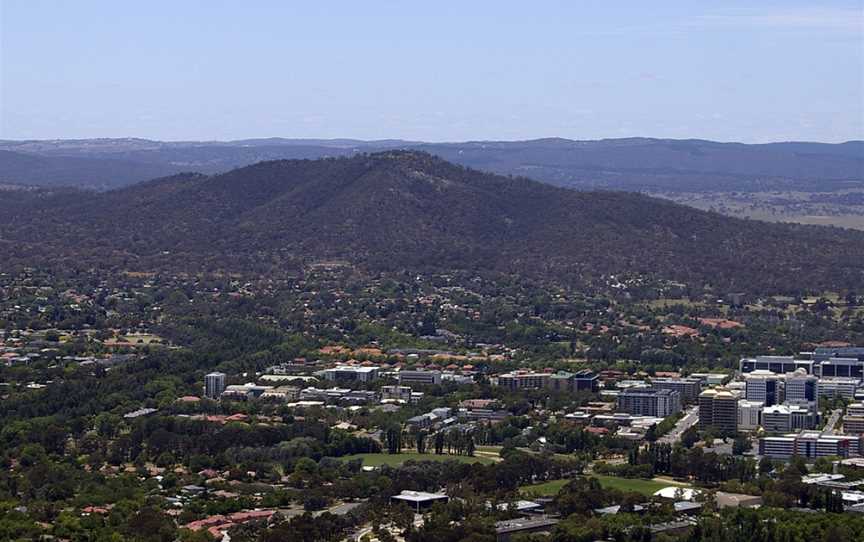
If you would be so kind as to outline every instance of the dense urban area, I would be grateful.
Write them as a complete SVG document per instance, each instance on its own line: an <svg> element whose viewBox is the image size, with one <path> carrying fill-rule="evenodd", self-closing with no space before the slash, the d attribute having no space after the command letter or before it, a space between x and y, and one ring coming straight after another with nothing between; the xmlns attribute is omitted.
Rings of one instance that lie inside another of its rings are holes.
<svg viewBox="0 0 864 542"><path fill-rule="evenodd" d="M370 273L343 261L310 264L300 272L263 275L47 270L17 266L0 272L0 540L277 541L486 541L861 540L864 535L864 387L864 299L852 291L793 296L700 290L665 281L608 278L606 289L567 287L512 275Z"/></svg>

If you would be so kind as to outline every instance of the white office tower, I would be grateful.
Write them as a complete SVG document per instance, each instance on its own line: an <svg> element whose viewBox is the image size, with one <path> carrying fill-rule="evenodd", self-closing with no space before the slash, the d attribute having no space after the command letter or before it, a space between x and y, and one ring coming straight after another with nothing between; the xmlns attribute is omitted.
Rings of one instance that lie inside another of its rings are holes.
<svg viewBox="0 0 864 542"><path fill-rule="evenodd" d="M814 375L809 374L803 369L797 369L796 371L785 374L785 401L788 403L800 404L807 403L814 403L818 401L819 393L819 383L818 378Z"/></svg>
<svg viewBox="0 0 864 542"><path fill-rule="evenodd" d="M226 387L226 377L225 373L216 372L205 375L205 396L212 399L218 399L225 389Z"/></svg>
<svg viewBox="0 0 864 542"><path fill-rule="evenodd" d="M757 401L767 406L783 403L783 393L780 376L769 371L763 370L757 370L745 375L746 390L745 391L745 398L749 401Z"/></svg>
<svg viewBox="0 0 864 542"><path fill-rule="evenodd" d="M743 399L738 401L738 429L744 431L756 430L761 424L761 413L763 406L761 402Z"/></svg>

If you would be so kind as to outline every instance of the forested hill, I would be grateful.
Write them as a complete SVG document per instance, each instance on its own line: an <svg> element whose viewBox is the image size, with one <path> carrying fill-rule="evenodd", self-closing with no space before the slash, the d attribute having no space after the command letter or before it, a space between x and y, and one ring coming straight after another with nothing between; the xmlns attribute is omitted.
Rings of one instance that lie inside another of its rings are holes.
<svg viewBox="0 0 864 542"><path fill-rule="evenodd" d="M340 259L380 270L471 269L521 273L568 281L586 280L604 275L645 273L698 286L709 284L722 289L774 291L818 290L857 287L864 283L864 234L840 229L771 224L730 218L635 194L607 192L578 192L519 178L502 177L461 167L422 152L390 151L339 159L269 161L213 176L181 174L106 193L19 191L0 200L0 259L10 263L116 266L121 269L229 269L262 272L297 268L311 262Z"/></svg>

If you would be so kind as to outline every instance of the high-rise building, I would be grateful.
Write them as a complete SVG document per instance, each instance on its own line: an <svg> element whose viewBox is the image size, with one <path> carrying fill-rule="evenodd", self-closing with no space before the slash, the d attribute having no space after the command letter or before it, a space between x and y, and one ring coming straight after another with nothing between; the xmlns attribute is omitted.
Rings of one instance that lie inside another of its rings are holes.
<svg viewBox="0 0 864 542"><path fill-rule="evenodd" d="M738 430L756 430L761 424L761 414L763 407L762 403L757 401L749 401L745 399L738 400Z"/></svg>
<svg viewBox="0 0 864 542"><path fill-rule="evenodd" d="M750 401L758 401L767 406L783 403L783 397L782 380L780 376L769 371L761 370L757 370L745 375L745 398Z"/></svg>
<svg viewBox="0 0 864 542"><path fill-rule="evenodd" d="M659 390L647 388L633 388L619 393L617 400L618 411L637 415L658 417L663 418L681 411L680 392L666 389Z"/></svg>
<svg viewBox="0 0 864 542"><path fill-rule="evenodd" d="M205 375L205 396L212 399L218 399L226 387L226 374L219 372L215 372Z"/></svg>
<svg viewBox="0 0 864 542"><path fill-rule="evenodd" d="M737 432L738 416L738 398L728 390L717 388L702 391L698 398L699 410L699 417L698 426L700 430L712 428L729 433Z"/></svg>

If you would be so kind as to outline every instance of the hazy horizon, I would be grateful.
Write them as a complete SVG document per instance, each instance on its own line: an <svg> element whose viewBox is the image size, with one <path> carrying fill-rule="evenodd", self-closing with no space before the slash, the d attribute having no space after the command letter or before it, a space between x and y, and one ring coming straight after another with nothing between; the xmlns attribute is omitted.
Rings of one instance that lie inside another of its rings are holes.
<svg viewBox="0 0 864 542"><path fill-rule="evenodd" d="M853 143L864 143L864 138L841 141L793 140L785 140L750 142L735 140L726 140L708 139L699 137L673 138L655 137L648 135L639 135L589 139L567 138L559 136L549 136L526 139L479 139L457 140L453 139L431 140L420 140L395 137L388 137L373 139L365 139L349 137L313 137L259 136L225 139L206 138L202 139L189 139L151 138L128 135L118 136L77 137L61 138L6 138L0 137L0 141L15 142L87 141L104 140L138 140L172 144L193 143L234 143L248 141L281 140L292 141L319 141L323 142L354 141L365 143L375 143L388 141L423 144L437 144L441 145L452 144L481 143L513 143L557 139L578 142L613 141L633 139L675 141L704 141L723 144L765 145L789 143L839 145Z"/></svg>

